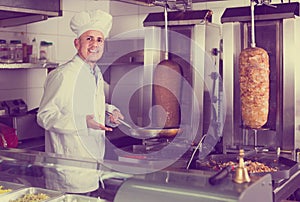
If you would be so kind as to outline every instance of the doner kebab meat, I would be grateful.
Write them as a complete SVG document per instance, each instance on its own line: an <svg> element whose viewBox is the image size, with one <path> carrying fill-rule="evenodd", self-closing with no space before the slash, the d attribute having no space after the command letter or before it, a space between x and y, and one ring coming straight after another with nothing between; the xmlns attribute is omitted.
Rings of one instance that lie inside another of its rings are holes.
<svg viewBox="0 0 300 202"><path fill-rule="evenodd" d="M239 80L240 84L241 106L242 114L242 119L245 126L256 129L260 128L267 122L269 106L269 72L270 74L269 65L269 57L267 53L264 49L257 47L252 47L242 50L239 56L239 72L240 76Z"/></svg>

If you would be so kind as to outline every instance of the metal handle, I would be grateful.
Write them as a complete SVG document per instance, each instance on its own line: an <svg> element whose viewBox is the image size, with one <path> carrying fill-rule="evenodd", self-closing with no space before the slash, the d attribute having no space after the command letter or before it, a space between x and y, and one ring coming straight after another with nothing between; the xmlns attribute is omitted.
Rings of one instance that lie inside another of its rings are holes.
<svg viewBox="0 0 300 202"><path fill-rule="evenodd" d="M132 129L132 126L124 121L120 119L116 120L118 121L122 124L131 129ZM113 116L114 115L110 112L106 111L105 113L109 116Z"/></svg>
<svg viewBox="0 0 300 202"><path fill-rule="evenodd" d="M251 1L251 46L252 48L256 47L255 36L255 30L254 15L254 3L256 3L252 0Z"/></svg>
<svg viewBox="0 0 300 202"><path fill-rule="evenodd" d="M230 166L227 166L223 168L218 172L214 175L209 178L208 180L211 185L215 185L220 183L221 181L227 177L229 173L233 170L233 166L229 165Z"/></svg>
<svg viewBox="0 0 300 202"><path fill-rule="evenodd" d="M167 3L164 8L164 12L165 28L165 47L166 45L165 50L165 60L168 60L169 58L168 51L169 53L168 37L169 39L168 34L168 18Z"/></svg>

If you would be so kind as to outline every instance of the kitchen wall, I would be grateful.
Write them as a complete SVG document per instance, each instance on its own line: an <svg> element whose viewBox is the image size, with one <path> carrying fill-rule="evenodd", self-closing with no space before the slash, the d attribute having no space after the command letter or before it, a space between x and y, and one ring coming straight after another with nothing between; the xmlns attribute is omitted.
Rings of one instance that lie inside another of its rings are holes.
<svg viewBox="0 0 300 202"><path fill-rule="evenodd" d="M123 3L118 1L100 0L62 0L63 17L59 17L51 18L46 21L38 22L20 26L7 28L0 28L0 38L8 40L15 39L20 39L24 42L29 43L35 37L38 42L42 40L51 41L54 43L54 53L56 60L55 62L62 63L71 58L75 53L75 49L73 45L74 36L69 27L69 21L74 14L82 10L95 9L102 9L109 12L114 16L113 21L113 25L110 37L114 38L129 31L143 29L143 21L149 12L163 12L163 7L146 7ZM0 72L0 101L4 100L22 98L28 105L29 109L38 107L43 90L43 86L47 73L47 69L2 70ZM227 1L222 1L203 3L197 3L193 4L193 10L210 9L213 11L213 22L220 24L220 18L226 7L244 6L249 5L249 0L229 0ZM143 37L138 35L139 32L135 32L136 36L129 35L129 37ZM280 3L282 0L273 0L272 3ZM293 2L300 0L294 0Z"/></svg>

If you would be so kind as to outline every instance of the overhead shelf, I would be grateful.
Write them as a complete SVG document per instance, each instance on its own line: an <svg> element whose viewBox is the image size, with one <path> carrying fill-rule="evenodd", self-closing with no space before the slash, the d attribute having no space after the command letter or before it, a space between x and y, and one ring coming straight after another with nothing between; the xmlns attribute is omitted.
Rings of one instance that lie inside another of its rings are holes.
<svg viewBox="0 0 300 202"><path fill-rule="evenodd" d="M39 68L43 68L47 69L51 68L55 68L60 64L56 63L35 63L37 64L29 63L16 63L8 64L0 63L0 70L3 69L26 69Z"/></svg>
<svg viewBox="0 0 300 202"><path fill-rule="evenodd" d="M35 0L1 0L0 7L0 27L8 27L21 25L41 21L46 20L50 17L55 17L62 16L61 4L61 0L49 0L45 1Z"/></svg>

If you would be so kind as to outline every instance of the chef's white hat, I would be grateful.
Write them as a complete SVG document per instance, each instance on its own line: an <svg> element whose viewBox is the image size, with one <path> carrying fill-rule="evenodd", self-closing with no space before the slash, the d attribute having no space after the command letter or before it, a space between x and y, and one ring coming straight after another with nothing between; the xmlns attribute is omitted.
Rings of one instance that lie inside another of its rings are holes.
<svg viewBox="0 0 300 202"><path fill-rule="evenodd" d="M80 35L89 30L95 30L100 31L103 33L104 37L107 37L111 29L112 25L112 16L109 14L103 11L99 10L92 10L90 11L85 11L78 13L74 15L70 22L70 27L73 32L78 36L76 37L80 37Z"/></svg>

